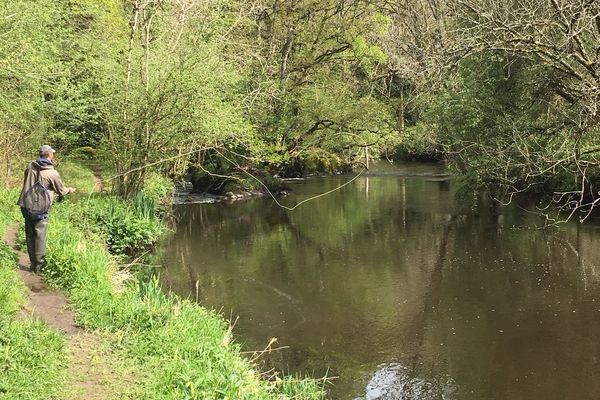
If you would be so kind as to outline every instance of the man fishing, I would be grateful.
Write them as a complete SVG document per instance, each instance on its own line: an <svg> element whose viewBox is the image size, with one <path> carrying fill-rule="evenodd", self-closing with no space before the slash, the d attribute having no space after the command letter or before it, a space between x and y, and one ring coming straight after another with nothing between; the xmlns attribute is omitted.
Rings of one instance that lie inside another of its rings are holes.
<svg viewBox="0 0 600 400"><path fill-rule="evenodd" d="M26 243L32 272L39 272L43 268L45 260L47 231L49 212L56 193L61 199L66 194L75 192L75 188L65 186L60 177L59 173L54 168L53 162L55 150L50 145L44 145L40 148L38 159L29 163L24 173L23 187L17 204L20 206L25 222Z"/></svg>

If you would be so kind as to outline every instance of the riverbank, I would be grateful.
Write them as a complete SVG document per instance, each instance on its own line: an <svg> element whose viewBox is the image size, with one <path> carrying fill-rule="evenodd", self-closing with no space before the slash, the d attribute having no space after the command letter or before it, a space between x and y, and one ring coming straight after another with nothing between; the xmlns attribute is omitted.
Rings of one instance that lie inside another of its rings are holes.
<svg viewBox="0 0 600 400"><path fill-rule="evenodd" d="M323 397L321 384L317 381L272 377L268 380L241 354L239 346L232 341L232 327L218 314L177 296L163 293L155 280L146 281L121 264L130 263L128 246L137 246L145 240L142 232L152 224L149 214L146 221L130 207L120 205L102 195L92 195L53 206L48 243L48 264L44 274L45 281L66 293L78 326L88 332L97 332L102 343L95 343L108 350L114 368L135 371L135 376L115 393L115 398L156 399L210 399L217 398L240 399L319 399ZM74 349L68 349L64 336L33 319L25 325L16 315L22 306L23 285L17 285L16 264L9 250L4 250L0 279L2 303L1 318L13 329L23 333L3 332L2 337L7 339L13 355L2 361L0 397L36 399L65 398L65 377ZM2 190L0 216L3 231L13 221L18 220L14 204L15 190ZM111 235L106 224L125 220L128 227L133 227L128 236ZM117 210L117 218L107 218L107 210ZM14 360L38 360L37 364L24 362L17 365ZM27 383L39 375L38 386ZM31 358L29 351L45 353ZM32 336L24 334L34 332L31 326L41 333ZM130 240L125 247L118 240ZM109 247L120 257L109 253ZM30 391L23 396L26 387Z"/></svg>

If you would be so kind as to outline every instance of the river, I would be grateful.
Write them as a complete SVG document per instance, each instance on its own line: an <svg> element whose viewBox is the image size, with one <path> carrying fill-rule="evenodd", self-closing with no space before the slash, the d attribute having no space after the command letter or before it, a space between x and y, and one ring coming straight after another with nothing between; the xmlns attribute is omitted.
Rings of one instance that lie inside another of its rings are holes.
<svg viewBox="0 0 600 400"><path fill-rule="evenodd" d="M233 203L176 206L177 227L162 249L166 267L161 273L162 287L221 311L227 318L236 319L236 338L245 350L262 350L272 337L278 338L274 347L285 347L261 358L265 368L320 377L335 377L327 388L333 399L545 399L600 399L600 223L591 220L583 224L571 223L549 230L527 229L541 223L538 217L516 207L499 208L497 216L482 206L480 214L471 212L455 199L453 183L444 176L444 165L411 163L391 165L379 162L375 168L340 190L302 205L294 211L285 211L268 197ZM294 194L280 200L288 206L336 187L350 179L349 175L290 182Z"/></svg>

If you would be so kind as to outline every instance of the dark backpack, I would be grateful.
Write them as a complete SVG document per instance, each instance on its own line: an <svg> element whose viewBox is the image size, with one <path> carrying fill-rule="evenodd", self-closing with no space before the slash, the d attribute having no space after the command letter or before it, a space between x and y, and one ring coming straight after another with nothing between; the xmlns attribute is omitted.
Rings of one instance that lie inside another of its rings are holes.
<svg viewBox="0 0 600 400"><path fill-rule="evenodd" d="M43 185L41 178L41 172L37 171L37 176L36 183L23 194L23 203L29 217L34 220L41 220L47 217L50 208L52 204L51 197L48 188Z"/></svg>

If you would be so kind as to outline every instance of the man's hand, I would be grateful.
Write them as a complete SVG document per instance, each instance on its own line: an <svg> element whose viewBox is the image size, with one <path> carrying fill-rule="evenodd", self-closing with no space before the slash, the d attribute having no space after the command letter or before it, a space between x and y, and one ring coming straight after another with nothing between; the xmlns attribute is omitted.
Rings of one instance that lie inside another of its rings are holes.
<svg viewBox="0 0 600 400"><path fill-rule="evenodd" d="M76 188L72 187L69 187L68 189L69 193L72 193L76 192Z"/></svg>

